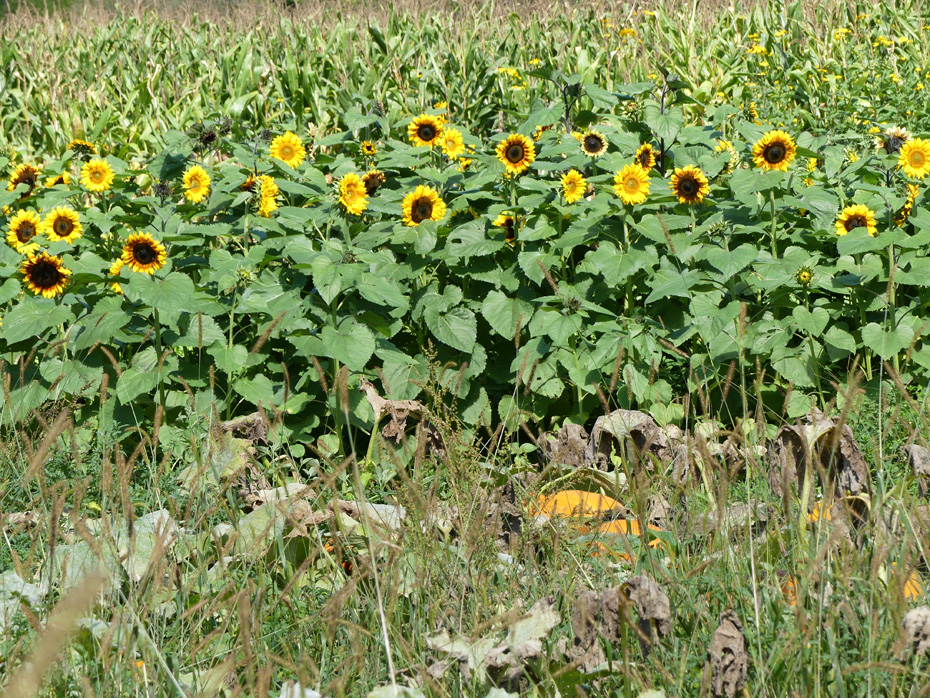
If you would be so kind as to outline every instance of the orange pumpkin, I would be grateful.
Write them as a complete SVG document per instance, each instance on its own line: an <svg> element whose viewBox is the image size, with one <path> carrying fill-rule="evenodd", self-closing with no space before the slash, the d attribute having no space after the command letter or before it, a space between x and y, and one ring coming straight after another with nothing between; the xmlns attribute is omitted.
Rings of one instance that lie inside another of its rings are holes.
<svg viewBox="0 0 930 698"><path fill-rule="evenodd" d="M537 514L565 517L597 517L613 510L622 508L621 504L616 500L600 494L581 490L564 490L548 496L539 496L530 508L535 509Z"/></svg>

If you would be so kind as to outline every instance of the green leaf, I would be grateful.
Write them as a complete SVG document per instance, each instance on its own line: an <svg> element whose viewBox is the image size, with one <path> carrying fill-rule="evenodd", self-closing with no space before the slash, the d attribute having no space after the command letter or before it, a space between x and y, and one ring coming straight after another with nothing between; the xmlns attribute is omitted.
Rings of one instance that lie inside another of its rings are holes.
<svg viewBox="0 0 930 698"><path fill-rule="evenodd" d="M513 339L515 334L518 323L525 328L533 317L533 306L529 303L517 298L510 298L500 291L495 290L490 292L486 297L481 307L482 315L494 331L498 334L509 340Z"/></svg>
<svg viewBox="0 0 930 698"><path fill-rule="evenodd" d="M440 312L435 304L424 309L424 318L428 327L435 338L454 349L470 353L474 347L477 337L477 322L473 311L460 307L454 307L444 312Z"/></svg>
<svg viewBox="0 0 930 698"><path fill-rule="evenodd" d="M870 348L884 360L888 360L898 353L903 351L909 347L914 335L913 329L905 325L901 325L888 332L876 323L870 323L862 329L863 345Z"/></svg>
<svg viewBox="0 0 930 698"><path fill-rule="evenodd" d="M722 276L728 278L734 276L755 261L758 255L758 250L753 244L745 243L732 250L728 250L717 247L710 247L703 257L720 272Z"/></svg>
<svg viewBox="0 0 930 698"><path fill-rule="evenodd" d="M193 281L187 275L177 272L172 272L163 278L158 278L139 273L132 274L128 283L122 285L125 295L129 300L142 303L149 307L170 313L177 313L183 310L190 310L191 300L195 292Z"/></svg>
<svg viewBox="0 0 930 698"><path fill-rule="evenodd" d="M829 322L830 318L829 312L825 308L817 307L810 311L806 308L802 306L795 306L792 312L792 316L800 328L815 338L818 338L823 332Z"/></svg>
<svg viewBox="0 0 930 698"><path fill-rule="evenodd" d="M247 365L249 353L247 349L241 345L235 344L231 347L219 344L210 347L207 351L214 359L217 368L228 374L233 374L243 369Z"/></svg>
<svg viewBox="0 0 930 698"><path fill-rule="evenodd" d="M332 327L328 325L321 330L320 337L330 356L344 364L351 370L357 372L363 371L375 348L375 340L371 331L365 326L358 323L353 318L348 318L341 323L338 329Z"/></svg>
<svg viewBox="0 0 930 698"><path fill-rule="evenodd" d="M829 328L824 337L824 341L828 352L832 360L836 360L850 354L855 353L857 346L855 339L852 334L836 326Z"/></svg>
<svg viewBox="0 0 930 698"><path fill-rule="evenodd" d="M73 318L71 311L67 306L56 305L54 299L25 297L8 313L3 318L2 330L4 339L9 343L15 343L26 339L37 338L46 330L57 325L66 323Z"/></svg>
<svg viewBox="0 0 930 698"><path fill-rule="evenodd" d="M158 362L157 352L154 347L148 347L134 357L131 367L125 370L119 378L117 385L116 393L120 403L125 405L129 404L140 395L154 390L158 382L158 373L156 369Z"/></svg>

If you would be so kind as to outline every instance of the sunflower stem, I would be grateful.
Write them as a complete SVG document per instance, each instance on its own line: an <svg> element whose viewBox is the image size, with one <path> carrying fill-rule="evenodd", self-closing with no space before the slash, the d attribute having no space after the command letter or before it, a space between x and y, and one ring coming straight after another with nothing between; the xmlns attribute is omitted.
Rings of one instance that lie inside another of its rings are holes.
<svg viewBox="0 0 930 698"><path fill-rule="evenodd" d="M159 393L159 401L162 408L164 409L166 402L164 382L160 375L160 371L163 347L162 349L161 326L159 312L157 306L153 310L155 341L157 353L157 359L158 375L156 376ZM152 278L154 283L154 275Z"/></svg>
<svg viewBox="0 0 930 698"><path fill-rule="evenodd" d="M770 192L771 231L771 237L772 253L773 259L778 259L777 242L777 222L775 198L774 188L769 190Z"/></svg>

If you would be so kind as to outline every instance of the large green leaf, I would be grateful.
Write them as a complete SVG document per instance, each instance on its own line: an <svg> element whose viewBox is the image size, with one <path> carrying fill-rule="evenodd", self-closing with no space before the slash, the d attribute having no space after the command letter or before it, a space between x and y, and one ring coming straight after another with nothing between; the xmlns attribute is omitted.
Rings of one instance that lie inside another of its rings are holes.
<svg viewBox="0 0 930 698"><path fill-rule="evenodd" d="M453 348L465 352L471 352L474 347L477 337L477 322L473 311L460 307L455 307L443 312L439 312L435 305L425 308L424 316L427 326L436 339Z"/></svg>
<svg viewBox="0 0 930 698"><path fill-rule="evenodd" d="M527 326L533 315L533 306L529 303L518 298L510 298L502 292L496 290L491 292L486 296L481 308L482 315L494 331L507 339L513 339L519 322L522 328Z"/></svg>
<svg viewBox="0 0 930 698"><path fill-rule="evenodd" d="M171 272L164 279L139 273L131 274L129 284L122 284L126 297L132 301L142 303L152 308L169 313L178 313L182 311L191 309L191 301L196 291L193 282L187 275L177 272Z"/></svg>
<svg viewBox="0 0 930 698"><path fill-rule="evenodd" d="M327 325L322 328L320 337L330 356L344 364L352 371L360 372L364 370L375 349L375 340L371 331L365 326L360 324L350 317L342 322L338 328Z"/></svg>
<svg viewBox="0 0 930 698"><path fill-rule="evenodd" d="M67 306L57 305L53 299L25 297L8 313L3 318L2 330L4 339L9 343L13 343L32 338L37 338L46 330L57 325L66 323L73 318L71 310Z"/></svg>

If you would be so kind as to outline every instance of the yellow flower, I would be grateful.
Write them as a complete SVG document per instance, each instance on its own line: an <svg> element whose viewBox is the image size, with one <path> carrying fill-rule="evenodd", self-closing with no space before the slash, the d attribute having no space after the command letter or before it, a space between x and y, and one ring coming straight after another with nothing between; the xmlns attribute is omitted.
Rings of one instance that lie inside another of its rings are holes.
<svg viewBox="0 0 930 698"><path fill-rule="evenodd" d="M97 155L97 148L91 143L80 139L72 139L68 144L66 149L82 155Z"/></svg>
<svg viewBox="0 0 930 698"><path fill-rule="evenodd" d="M373 196L384 182L385 178L384 174L380 171L376 169L371 169L363 175L362 180L366 190L366 192L369 197Z"/></svg>
<svg viewBox="0 0 930 698"><path fill-rule="evenodd" d="M10 222L6 239L7 243L19 253L27 255L31 254L37 250L39 246L35 239L41 231L40 219L35 212L23 210L16 213Z"/></svg>
<svg viewBox="0 0 930 698"><path fill-rule="evenodd" d="M140 272L152 275L157 270L164 266L167 258L165 247L150 235L146 233L135 233L130 235L123 248L122 255L122 262L134 272Z"/></svg>
<svg viewBox="0 0 930 698"><path fill-rule="evenodd" d="M808 158L807 163L807 168L809 172L813 172L816 170L818 163L818 158Z"/></svg>
<svg viewBox="0 0 930 698"><path fill-rule="evenodd" d="M81 170L81 184L89 191L98 193L109 190L114 180L114 174L113 170L107 161L99 158L95 158L85 163Z"/></svg>
<svg viewBox="0 0 930 698"><path fill-rule="evenodd" d="M50 188L59 185L69 185L71 182L71 178L69 173L65 172L57 176L50 176L45 179L45 187Z"/></svg>
<svg viewBox="0 0 930 698"><path fill-rule="evenodd" d="M767 49L763 46L757 44L747 49L746 53L750 54L759 55L765 55L768 53Z"/></svg>
<svg viewBox="0 0 930 698"><path fill-rule="evenodd" d="M42 224L42 232L51 242L62 241L72 243L82 235L83 228L77 213L68 207L55 207L45 218Z"/></svg>
<svg viewBox="0 0 930 698"><path fill-rule="evenodd" d="M516 220L513 214L509 212L505 212L498 215L495 219L493 223L494 226L503 228L505 231L505 240L508 245L512 247L516 244Z"/></svg>
<svg viewBox="0 0 930 698"><path fill-rule="evenodd" d="M419 185L403 199L402 206L403 221L408 226L415 226L425 220L439 221L445 216L446 206L435 189L431 186Z"/></svg>
<svg viewBox="0 0 930 698"><path fill-rule="evenodd" d="M521 134L512 134L499 143L496 149L497 158L505 167L507 174L517 175L526 170L535 159L535 146L531 140Z"/></svg>
<svg viewBox="0 0 930 698"><path fill-rule="evenodd" d="M561 182L566 203L571 204L582 198L587 188L587 183L584 177L576 169L572 169L561 177Z"/></svg>
<svg viewBox="0 0 930 698"><path fill-rule="evenodd" d="M796 145L792 137L786 132L778 130L768 132L754 144L752 153L755 165L765 170L787 171L796 154Z"/></svg>
<svg viewBox="0 0 930 698"><path fill-rule="evenodd" d="M412 120L409 124L407 128L408 137L414 146L421 147L426 146L431 147L438 142L443 130L443 124L437 117L426 114L421 114Z"/></svg>
<svg viewBox="0 0 930 698"><path fill-rule="evenodd" d="M855 229L861 227L865 227L870 236L875 236L877 232L875 217L875 212L871 210L866 206L861 204L857 204L845 207L835 223L836 232L838 236L843 236Z"/></svg>
<svg viewBox="0 0 930 698"><path fill-rule="evenodd" d="M640 146L635 155L634 159L638 165L647 171L656 165L656 155L654 150L650 144L645 143Z"/></svg>
<svg viewBox="0 0 930 698"><path fill-rule="evenodd" d="M465 152L464 142L461 132L457 129L450 127L444 127L439 139L439 143L442 151L448 158L455 158Z"/></svg>
<svg viewBox="0 0 930 698"><path fill-rule="evenodd" d="M258 215L264 217L270 217L273 212L278 208L277 197L279 193L279 189L273 178L267 175L262 175L259 179L259 202Z"/></svg>
<svg viewBox="0 0 930 698"><path fill-rule="evenodd" d="M834 31L833 37L835 41L842 41L846 39L852 32L849 28L840 28Z"/></svg>
<svg viewBox="0 0 930 698"><path fill-rule="evenodd" d="M375 144L367 140L362 143L362 151L365 155L370 156L374 156L377 151Z"/></svg>
<svg viewBox="0 0 930 698"><path fill-rule="evenodd" d="M808 267L802 267L796 274L796 278L798 282L802 285L806 286L810 284L813 278L813 271Z"/></svg>
<svg viewBox="0 0 930 698"><path fill-rule="evenodd" d="M185 189L184 196L193 203L198 203L208 196L211 180L210 176L204 168L198 165L193 165L184 173L182 181Z"/></svg>
<svg viewBox="0 0 930 698"><path fill-rule="evenodd" d="M602 134L595 130L589 130L581 137L581 143L583 151L590 157L595 158L606 152L608 143Z"/></svg>
<svg viewBox="0 0 930 698"><path fill-rule="evenodd" d="M632 28L623 28L618 33L621 38L636 38L638 35L636 30Z"/></svg>
<svg viewBox="0 0 930 698"><path fill-rule="evenodd" d="M339 180L339 202L344 208L347 214L352 215L361 215L366 209L368 204L367 199L368 196L366 186L360 177L355 173L348 173Z"/></svg>
<svg viewBox="0 0 930 698"><path fill-rule="evenodd" d="M26 184L28 188L21 196L21 198L25 197L31 194L37 185L41 166L27 164L23 164L17 167L9 181L7 186L7 190L12 192L21 184Z"/></svg>
<svg viewBox="0 0 930 698"><path fill-rule="evenodd" d="M670 188L678 198L680 203L687 204L700 203L709 192L709 186L708 179L700 169L691 165L681 168L676 168L671 178Z"/></svg>
<svg viewBox="0 0 930 698"><path fill-rule="evenodd" d="M898 227L902 227L912 212L914 204L919 193L919 186L907 182L906 187L908 191L908 196L904 205L895 220L895 222Z"/></svg>
<svg viewBox="0 0 930 698"><path fill-rule="evenodd" d="M900 150L898 166L909 176L919 179L923 179L928 174L930 174L930 141L919 138L915 138L902 145Z"/></svg>
<svg viewBox="0 0 930 698"><path fill-rule="evenodd" d="M73 272L63 266L61 258L42 251L35 254L30 254L22 264L21 269L27 287L36 295L41 295L47 298L51 298L61 294L67 285L69 277Z"/></svg>
<svg viewBox="0 0 930 698"><path fill-rule="evenodd" d="M110 267L108 273L109 276L118 276L124 264L123 260L120 258L113 262ZM124 293L119 282L114 282L110 284L111 291L120 294Z"/></svg>
<svg viewBox="0 0 930 698"><path fill-rule="evenodd" d="M271 143L269 152L270 156L280 160L290 167L295 168L299 166L304 160L306 155L306 150L298 136L290 130L274 138Z"/></svg>
<svg viewBox="0 0 930 698"><path fill-rule="evenodd" d="M614 191L624 204L635 205L644 202L650 190L650 183L647 170L643 169L638 163L626 165L621 171L616 172L614 179Z"/></svg>

